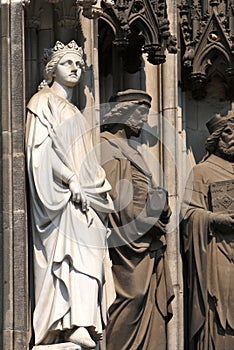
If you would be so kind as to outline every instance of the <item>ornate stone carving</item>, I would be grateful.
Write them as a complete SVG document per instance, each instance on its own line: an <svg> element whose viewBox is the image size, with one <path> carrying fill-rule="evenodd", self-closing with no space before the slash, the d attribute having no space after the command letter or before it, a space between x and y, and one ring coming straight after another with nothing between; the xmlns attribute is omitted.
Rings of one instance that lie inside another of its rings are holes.
<svg viewBox="0 0 234 350"><path fill-rule="evenodd" d="M53 48L48 49L44 49L44 57L43 55L44 60L46 63L51 60L54 56L62 54L64 55L68 53L76 53L80 58L80 60L82 60L83 54L83 49L77 45L77 44L73 39L72 41L67 44L67 45L59 41L56 42Z"/></svg>
<svg viewBox="0 0 234 350"><path fill-rule="evenodd" d="M149 62L153 64L160 64L165 62L165 52L166 48L170 53L176 53L177 51L176 44L177 46L176 37L171 35L169 28L169 22L167 16L167 8L165 0L110 0L100 1L102 0L77 0L76 4L83 7L83 15L86 17L91 19L100 17L100 16L115 28L115 38L113 42L115 46L124 53L129 46L131 39L133 28L137 28L140 42L143 38L142 50L139 50L139 55L142 52L147 53ZM136 71L139 67L135 67Z"/></svg>
<svg viewBox="0 0 234 350"><path fill-rule="evenodd" d="M37 29L39 27L40 21L38 17L33 17L31 18L27 18L25 22L26 23L26 27L28 28L32 28Z"/></svg>
<svg viewBox="0 0 234 350"><path fill-rule="evenodd" d="M101 17L103 10L101 4L101 0L77 0L76 3L77 5L82 7L83 9L82 15L83 13L84 17L86 17L90 19L95 19ZM104 3L109 7L114 5L114 0L103 0Z"/></svg>
<svg viewBox="0 0 234 350"><path fill-rule="evenodd" d="M154 44L150 44L148 45L144 45L143 50L144 53L147 53L147 57L149 62L156 65L160 64L165 62L166 58L164 51L160 45Z"/></svg>
<svg viewBox="0 0 234 350"><path fill-rule="evenodd" d="M184 86L191 88L194 98L198 99L206 96L206 84L209 78L209 71L212 66L216 65L224 82L229 84L232 79L230 81L230 69L234 70L234 20L233 5L227 2L221 2L213 0L210 1L206 0L191 4L190 0L181 0L179 7L181 34L182 32L182 56L184 71Z"/></svg>
<svg viewBox="0 0 234 350"><path fill-rule="evenodd" d="M26 11L25 22L26 28L34 29L38 29L40 25L40 18L42 14L42 10L43 11L40 5L34 1L27 7Z"/></svg>
<svg viewBox="0 0 234 350"><path fill-rule="evenodd" d="M100 3L100 1L90 0L77 0L76 3L78 5L82 7L83 9L82 15L83 13L84 17L86 17L90 19L92 19L99 18L102 14L103 11L102 10Z"/></svg>
<svg viewBox="0 0 234 350"><path fill-rule="evenodd" d="M76 5L72 2L67 0L59 3L58 4L58 0L57 3L55 6L55 11L57 12L58 18L58 25L62 27L73 28L75 28L77 24L78 20L76 14Z"/></svg>
<svg viewBox="0 0 234 350"><path fill-rule="evenodd" d="M101 18L111 25L115 30L115 38L113 42L116 47L123 52L123 56L130 57L129 51L131 51L133 46L139 57L143 52L147 54L148 61L153 64L160 64L165 62L165 49L172 53L176 53L177 52L175 36L172 36L169 30L169 22L167 16L166 0L148 1L150 0L116 0L114 5L112 7L108 7L105 3L102 3L103 14ZM135 59L135 68L131 67L131 72L139 70L139 60ZM126 62L125 67L129 66L127 59ZM134 39L136 43L132 43Z"/></svg>

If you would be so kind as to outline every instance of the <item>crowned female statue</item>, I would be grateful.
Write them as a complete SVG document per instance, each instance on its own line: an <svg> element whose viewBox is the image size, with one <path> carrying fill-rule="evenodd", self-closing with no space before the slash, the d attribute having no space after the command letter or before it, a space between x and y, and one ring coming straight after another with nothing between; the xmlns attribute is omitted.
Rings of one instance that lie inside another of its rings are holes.
<svg viewBox="0 0 234 350"><path fill-rule="evenodd" d="M53 49L45 50L45 80L42 89L32 97L27 107L26 145L30 195L30 220L32 228L34 251L34 267L35 307L33 317L33 323L35 335L35 344L51 344L69 341L87 348L94 348L102 336L103 329L107 322L108 309L115 297L107 244L106 214L112 210L112 203L108 193L110 186L105 177L105 173L97 161L91 139L91 133L83 116L71 101L73 88L78 82L84 71L83 50L72 40L67 46L57 41Z"/></svg>

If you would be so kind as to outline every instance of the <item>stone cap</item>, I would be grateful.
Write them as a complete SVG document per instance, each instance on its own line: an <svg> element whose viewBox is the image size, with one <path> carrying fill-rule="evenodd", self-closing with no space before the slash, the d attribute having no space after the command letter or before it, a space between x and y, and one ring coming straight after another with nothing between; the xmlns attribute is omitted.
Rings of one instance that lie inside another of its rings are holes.
<svg viewBox="0 0 234 350"><path fill-rule="evenodd" d="M152 99L150 95L144 91L142 90L127 89L127 90L117 92L117 93L110 97L109 102L119 103L122 102L131 102L136 101L140 103L145 103L151 106L151 101Z"/></svg>
<svg viewBox="0 0 234 350"><path fill-rule="evenodd" d="M229 120L230 121L234 122L234 110L230 110L225 116L223 116L219 114L215 114L214 116L210 118L206 124L208 130L210 134L211 134L218 129L219 129L226 126Z"/></svg>

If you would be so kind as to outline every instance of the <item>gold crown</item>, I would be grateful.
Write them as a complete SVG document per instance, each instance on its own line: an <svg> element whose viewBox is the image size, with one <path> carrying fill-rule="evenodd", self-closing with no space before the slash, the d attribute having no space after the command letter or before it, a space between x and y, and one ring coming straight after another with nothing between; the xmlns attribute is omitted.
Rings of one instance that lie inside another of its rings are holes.
<svg viewBox="0 0 234 350"><path fill-rule="evenodd" d="M46 64L53 58L58 55L60 56L63 52L63 54L68 53L74 53L78 54L81 58L83 61L83 49L77 45L77 43L73 40L66 45L59 41L56 42L54 47L49 49L44 49L44 54L43 56L45 64Z"/></svg>

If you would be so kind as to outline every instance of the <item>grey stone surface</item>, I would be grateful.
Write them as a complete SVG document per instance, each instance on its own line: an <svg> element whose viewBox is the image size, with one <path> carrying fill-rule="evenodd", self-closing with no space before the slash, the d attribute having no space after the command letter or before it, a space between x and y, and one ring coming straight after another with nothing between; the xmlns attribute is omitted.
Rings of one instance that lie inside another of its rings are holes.
<svg viewBox="0 0 234 350"><path fill-rule="evenodd" d="M32 350L82 350L82 348L80 346L70 342L66 342L66 343L57 344L49 345L44 345L34 346Z"/></svg>
<svg viewBox="0 0 234 350"><path fill-rule="evenodd" d="M168 226L167 247L168 257L175 297L172 304L173 312L173 319L168 323L167 344L167 350L181 350L184 348L183 339L183 295L182 267L181 258L179 252L180 248L179 228L179 224L178 220L179 216L178 197L178 168L180 168L178 161L178 114L177 105L178 107L178 92L177 88L178 70L177 55L173 55L167 54L166 63L163 65L161 87L162 85L162 112L164 120L163 133L163 140L165 147L163 151L164 177L165 182L169 195L169 201L172 211L172 215ZM170 29L174 35L177 31L177 1L167 1L168 7L168 18L170 22ZM168 129L166 121L175 128Z"/></svg>
<svg viewBox="0 0 234 350"><path fill-rule="evenodd" d="M4 350L26 350L28 341L28 288L27 247L27 235L25 189L24 139L24 117L25 113L24 94L24 45L23 20L24 15L21 2L20 0L15 0L2 3L1 8L1 50L2 54L1 85L1 112L2 117L1 122L1 135L2 147L1 151L2 165L1 179L2 209L2 224L1 228L2 244L2 261L3 269L1 275L1 283L3 310L1 310L2 332L0 341Z"/></svg>

